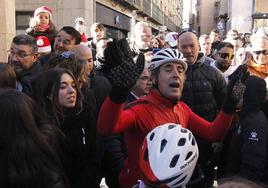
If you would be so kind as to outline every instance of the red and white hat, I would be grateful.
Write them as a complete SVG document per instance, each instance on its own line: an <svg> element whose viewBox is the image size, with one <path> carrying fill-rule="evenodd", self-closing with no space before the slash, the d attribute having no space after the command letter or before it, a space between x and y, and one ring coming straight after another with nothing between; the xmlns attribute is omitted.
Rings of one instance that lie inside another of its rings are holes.
<svg viewBox="0 0 268 188"><path fill-rule="evenodd" d="M39 13L44 12L49 14L51 20L52 18L52 10L47 6L43 6L38 8L34 11L34 17L36 17Z"/></svg>
<svg viewBox="0 0 268 188"><path fill-rule="evenodd" d="M36 40L38 47L38 53L42 53L51 52L51 45L49 39L45 36L39 36L35 38L37 39Z"/></svg>

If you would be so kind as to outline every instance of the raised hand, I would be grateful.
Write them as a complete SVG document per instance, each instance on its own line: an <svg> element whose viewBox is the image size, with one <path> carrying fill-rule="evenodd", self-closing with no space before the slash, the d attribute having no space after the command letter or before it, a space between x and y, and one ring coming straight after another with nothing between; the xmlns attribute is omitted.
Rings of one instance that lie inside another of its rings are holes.
<svg viewBox="0 0 268 188"><path fill-rule="evenodd" d="M227 89L227 93L225 101L223 105L223 110L228 113L233 113L235 110L236 106L240 100L242 100L243 95L245 90L245 83L248 77L249 77L249 73L247 69L247 65L245 64L240 66L239 66L235 72L229 77L230 79Z"/></svg>
<svg viewBox="0 0 268 188"><path fill-rule="evenodd" d="M114 40L110 42L104 52L105 59L106 63L110 67L110 71L108 75L108 78L112 86L112 91L110 97L113 102L120 103L124 102L126 98L129 91L136 82L142 72L143 72L145 60L143 54L139 54L138 57L134 57L134 55L130 49L129 45L125 39L122 39L118 41Z"/></svg>

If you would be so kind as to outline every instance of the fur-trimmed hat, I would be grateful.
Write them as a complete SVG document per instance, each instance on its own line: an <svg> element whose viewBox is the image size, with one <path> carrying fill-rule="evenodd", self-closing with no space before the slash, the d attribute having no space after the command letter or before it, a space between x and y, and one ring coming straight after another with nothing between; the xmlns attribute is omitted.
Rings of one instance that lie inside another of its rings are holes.
<svg viewBox="0 0 268 188"><path fill-rule="evenodd" d="M34 17L35 17L42 12L50 14L49 15L51 20L52 18L52 10L47 6L43 6L38 8L34 11Z"/></svg>

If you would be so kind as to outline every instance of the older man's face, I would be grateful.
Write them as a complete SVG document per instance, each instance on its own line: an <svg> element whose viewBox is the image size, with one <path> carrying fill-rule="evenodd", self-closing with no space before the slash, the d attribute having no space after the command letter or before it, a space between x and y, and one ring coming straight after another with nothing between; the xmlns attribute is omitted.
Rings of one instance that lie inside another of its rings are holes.
<svg viewBox="0 0 268 188"><path fill-rule="evenodd" d="M186 32L182 34L181 34L178 39L178 50L182 52L184 57L185 57L187 61L186 62L191 65L192 64L193 64L197 61L198 53L199 49L197 36L194 33L190 32Z"/></svg>
<svg viewBox="0 0 268 188"><path fill-rule="evenodd" d="M140 49L146 49L150 47L151 45L152 35L151 28L147 27L142 27L139 31L139 32L134 33L135 39L135 45Z"/></svg>
<svg viewBox="0 0 268 188"><path fill-rule="evenodd" d="M63 30L61 31L56 35L54 45L54 51L60 53L64 52L65 51L72 51L75 47L76 46L75 42L75 38L70 35L64 31Z"/></svg>
<svg viewBox="0 0 268 188"><path fill-rule="evenodd" d="M10 65L13 67L16 72L16 73L20 73L20 72L28 69L32 67L33 63L37 60L37 53L34 53L32 47L27 45L20 45L13 43L12 43L10 48L9 61Z"/></svg>
<svg viewBox="0 0 268 188"><path fill-rule="evenodd" d="M252 44L252 49L254 62L258 64L264 64L268 65L268 40L263 38L259 38L255 40L254 40Z"/></svg>

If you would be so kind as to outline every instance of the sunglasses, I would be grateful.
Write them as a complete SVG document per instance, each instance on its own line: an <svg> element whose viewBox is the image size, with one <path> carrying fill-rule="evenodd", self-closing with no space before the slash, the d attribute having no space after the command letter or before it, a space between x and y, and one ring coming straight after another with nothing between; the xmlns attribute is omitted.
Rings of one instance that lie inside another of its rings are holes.
<svg viewBox="0 0 268 188"><path fill-rule="evenodd" d="M252 52L258 55L263 54L264 55L268 55L268 50L262 50L258 51L254 51Z"/></svg>
<svg viewBox="0 0 268 188"><path fill-rule="evenodd" d="M197 32L194 30L190 28L183 28L185 29L181 29L178 33L178 37L184 33L188 32L195 33L193 34L197 35Z"/></svg>
<svg viewBox="0 0 268 188"><path fill-rule="evenodd" d="M226 53L218 53L220 57L226 60L232 60L234 58L234 54Z"/></svg>

